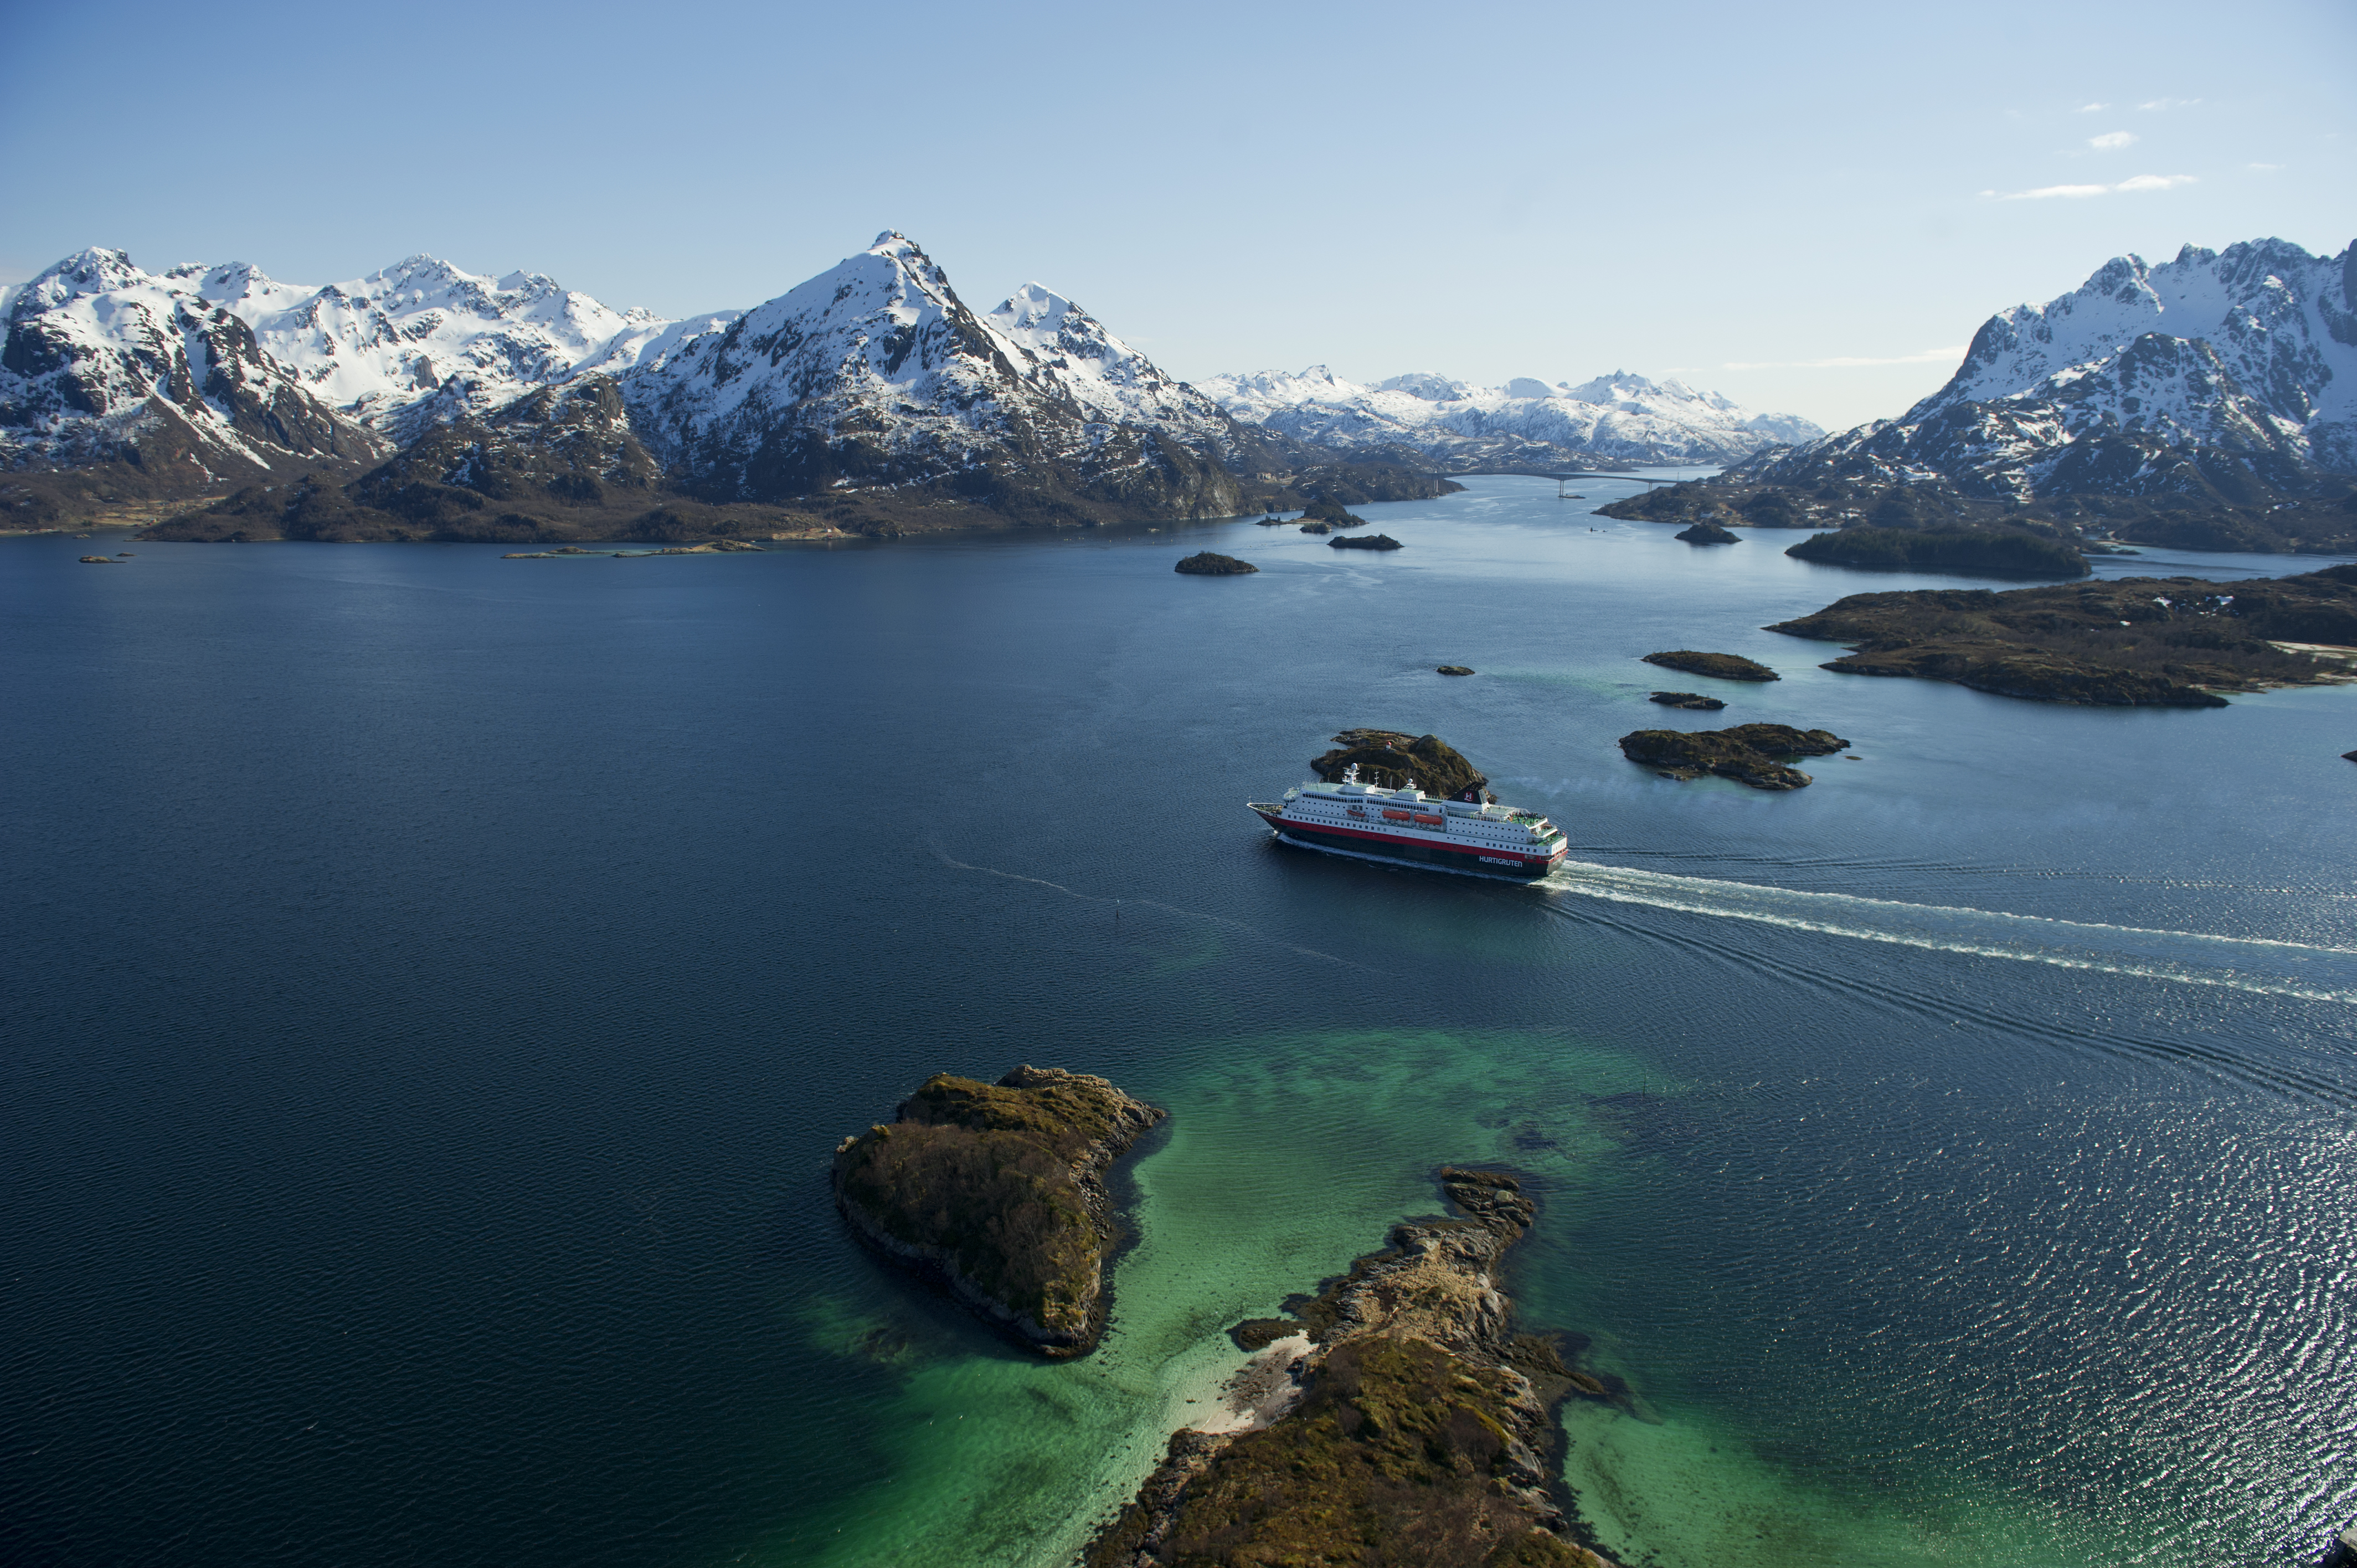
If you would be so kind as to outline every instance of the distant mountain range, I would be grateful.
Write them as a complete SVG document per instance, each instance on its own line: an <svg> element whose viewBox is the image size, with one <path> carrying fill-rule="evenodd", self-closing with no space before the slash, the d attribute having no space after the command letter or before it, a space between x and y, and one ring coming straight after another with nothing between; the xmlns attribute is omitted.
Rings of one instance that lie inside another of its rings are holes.
<svg viewBox="0 0 2357 1568"><path fill-rule="evenodd" d="M1680 382L1618 373L1577 384L1522 379L1487 388L1417 372L1363 386L1313 369L1177 381L1071 300L1033 283L986 314L968 308L920 246L889 231L865 251L756 308L672 320L613 309L535 273L481 277L424 255L344 284L286 285L242 263L143 272L120 251L89 249L0 294L0 526L43 526L131 506L212 503L169 524L185 537L495 538L670 537L758 529L852 532L1222 516L1319 498L1346 504L1439 493L1448 473L1644 463L1731 464L1722 480L1622 503L1653 515L1819 527L1866 516L1900 526L1981 510L2068 531L2088 511L2133 522L2165 510L2167 539L2240 548L2320 547L2350 525L2295 523L2300 508L2336 504L2357 464L2357 247L2328 259L2276 240L2182 253L2159 268L2124 256L2064 297L1992 317L1948 385L1899 418L1830 435L1797 415L1753 413Z"/></svg>
<svg viewBox="0 0 2357 1568"><path fill-rule="evenodd" d="M1372 386L1344 381L1321 365L1296 373L1275 371L1211 378L1202 389L1238 420L1332 451L1413 456L1452 472L1558 467L1584 462L1620 464L1723 464L1736 462L1770 446L1820 438L1824 429L1799 415L1751 413L1716 392L1699 392L1675 379L1659 382L1622 371L1576 385L1518 378L1501 387L1476 387L1433 373L1404 373Z"/></svg>
<svg viewBox="0 0 2357 1568"><path fill-rule="evenodd" d="M2357 245L2327 259L2279 240L2261 240L2214 252L2186 246L2173 261L2153 268L2134 254L2111 260L2078 289L2040 306L2017 305L1987 319L1950 381L1895 420L1878 421L1752 462L1742 477L1763 483L1945 481L1965 496L2010 500L2093 494L2244 502L2311 489L2324 476L2357 472Z"/></svg>
<svg viewBox="0 0 2357 1568"><path fill-rule="evenodd" d="M861 253L758 307L668 322L642 311L618 312L534 273L480 278L427 256L325 288L281 285L245 264L142 272L121 251L86 250L1 296L8 334L0 359L0 518L21 528L55 521L81 501L185 497L244 487L178 530L191 536L557 539L620 528L665 535L732 527L877 531L1017 521L1074 523L1228 515L1321 497L1346 504L1441 492L1446 481L1364 455L1330 453L1239 423L1208 397L1168 375L1072 302L1034 283L986 315L974 313L915 242L889 231ZM713 508L770 508L734 521Z"/></svg>

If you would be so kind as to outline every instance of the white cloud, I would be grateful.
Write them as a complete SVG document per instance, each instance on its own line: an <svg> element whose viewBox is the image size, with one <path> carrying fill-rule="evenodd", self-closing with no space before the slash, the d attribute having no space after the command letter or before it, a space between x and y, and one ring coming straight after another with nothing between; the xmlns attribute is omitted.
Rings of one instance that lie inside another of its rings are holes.
<svg viewBox="0 0 2357 1568"><path fill-rule="evenodd" d="M2115 131L2093 136L2088 140L2090 145L2100 150L2114 150L2128 146L2138 139L2135 134L2125 131Z"/></svg>
<svg viewBox="0 0 2357 1568"><path fill-rule="evenodd" d="M2101 102L2090 102L2080 107L2075 113L2091 113L2104 112L2111 106L2106 103Z"/></svg>
<svg viewBox="0 0 2357 1568"><path fill-rule="evenodd" d="M1775 369L1861 368L1953 361L1961 359L1966 351L1965 346L1928 349L1906 356L1875 358L1846 356L1802 361L1760 362L1727 362L1721 368L1730 371L1751 371Z"/></svg>
<svg viewBox="0 0 2357 1568"><path fill-rule="evenodd" d="M2093 184L2059 185L2010 193L1984 190L1981 195L2007 200L2030 200L2058 199L2087 199L2115 192L2141 192L2169 189L2179 186L2197 182L2197 177L2179 175L2168 176L2140 175L2113 185Z"/></svg>
<svg viewBox="0 0 2357 1568"><path fill-rule="evenodd" d="M2161 112L2196 105L2203 101L2197 99L2179 99L2164 97L2143 102L2138 105L2139 110L2147 112Z"/></svg>
<svg viewBox="0 0 2357 1568"><path fill-rule="evenodd" d="M2005 194L2000 199L2008 200L2042 199L2059 198L2079 199L2095 197L2107 193L2112 188L2098 184L2059 185Z"/></svg>

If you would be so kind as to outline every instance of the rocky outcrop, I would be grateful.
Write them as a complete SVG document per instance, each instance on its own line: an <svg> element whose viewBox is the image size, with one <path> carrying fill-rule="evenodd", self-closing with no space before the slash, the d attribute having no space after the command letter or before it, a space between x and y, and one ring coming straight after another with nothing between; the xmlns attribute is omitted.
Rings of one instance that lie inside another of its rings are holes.
<svg viewBox="0 0 2357 1568"><path fill-rule="evenodd" d="M1657 691L1650 693L1649 700L1655 703L1680 709L1702 711L1722 711L1727 704L1722 700L1697 693Z"/></svg>
<svg viewBox="0 0 2357 1568"><path fill-rule="evenodd" d="M1394 551L1404 547L1401 542L1385 534L1379 533L1372 535L1340 536L1329 539L1329 547L1379 551Z"/></svg>
<svg viewBox="0 0 2357 1568"><path fill-rule="evenodd" d="M1686 672L1727 680L1762 682L1779 681L1781 676L1767 666L1740 656L1689 650L1652 652L1642 657L1645 662Z"/></svg>
<svg viewBox="0 0 2357 1568"><path fill-rule="evenodd" d="M1174 565L1174 571L1184 575L1229 575L1254 574L1260 570L1254 565L1233 557L1207 551L1182 559Z"/></svg>
<svg viewBox="0 0 2357 1568"><path fill-rule="evenodd" d="M1674 537L1679 540L1695 545L1731 544L1740 542L1739 536L1715 522L1706 520L1695 523L1678 532Z"/></svg>
<svg viewBox="0 0 2357 1568"><path fill-rule="evenodd" d="M943 1074L931 1078L897 1109L896 1121L845 1138L834 1152L833 1179L839 1208L856 1233L877 1251L939 1281L977 1314L1021 1343L1053 1359L1085 1355L1102 1336L1110 1305L1103 1273L1118 1231L1103 1177L1115 1161L1167 1112L1125 1094L1103 1078L1025 1065L991 1085Z"/></svg>
<svg viewBox="0 0 2357 1568"><path fill-rule="evenodd" d="M2221 706L2220 693L2348 680L2350 666L2329 650L2357 646L2357 564L2287 578L2217 582L2186 577L2124 579L2008 591L1935 590L1850 596L1818 612L1768 628L1787 635L1851 644L1851 652L1821 666L1835 672L1931 679L2017 698L2093 705Z"/></svg>
<svg viewBox="0 0 2357 1568"><path fill-rule="evenodd" d="M1369 729L1349 729L1333 737L1337 747L1311 760L1309 767L1322 779L1338 782L1355 766L1360 781L1394 789L1414 785L1428 796L1479 802L1489 780L1453 747L1436 736L1412 736L1405 733Z"/></svg>
<svg viewBox="0 0 2357 1568"><path fill-rule="evenodd" d="M1846 750L1851 743L1824 730L1801 730L1775 724L1750 724L1717 731L1641 730L1623 736L1618 744L1628 759L1653 768L1660 776L1685 780L1714 774L1765 791L1802 789L1813 782L1812 777L1777 759L1787 757L1825 755Z"/></svg>
<svg viewBox="0 0 2357 1568"><path fill-rule="evenodd" d="M1512 1304L1498 1286L1504 1254L1531 1225L1536 1209L1516 1178L1500 1172L1443 1168L1438 1181L1455 1214L1395 1226L1386 1251L1363 1259L1317 1294L1286 1303L1292 1316L1238 1324L1231 1335L1299 1391L1266 1422L1239 1433L1180 1432L1135 1501L1087 1549L1085 1568L1340 1563L1376 1568L1607 1568L1604 1560L1577 1541L1561 1481L1555 1408L1566 1397L1615 1397L1606 1381L1566 1364L1563 1339L1515 1333Z"/></svg>
<svg viewBox="0 0 2357 1568"><path fill-rule="evenodd" d="M1474 675L1478 672L1470 667L1454 664L1437 666L1437 672L1448 676L1462 677Z"/></svg>

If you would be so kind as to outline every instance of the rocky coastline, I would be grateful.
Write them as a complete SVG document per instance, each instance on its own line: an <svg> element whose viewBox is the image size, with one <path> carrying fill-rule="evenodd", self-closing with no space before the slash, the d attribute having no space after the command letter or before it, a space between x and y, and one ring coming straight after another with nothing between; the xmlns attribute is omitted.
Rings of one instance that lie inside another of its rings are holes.
<svg viewBox="0 0 2357 1568"><path fill-rule="evenodd" d="M2011 698L2091 705L2223 706L2222 692L2331 682L2357 676L2357 563L2287 578L2220 582L2186 577L2123 579L2007 591L1938 590L1853 595L1813 614L1766 628L1785 635L1849 644L1850 652L1820 666L1833 672L1939 680Z"/></svg>
<svg viewBox="0 0 2357 1568"><path fill-rule="evenodd" d="M1053 1360L1085 1355L1101 1338L1111 1307L1103 1271L1120 1231L1104 1178L1115 1162L1167 1112L1127 1095L1103 1078L1026 1065L991 1084L943 1074L930 1079L897 1108L895 1121L845 1138L834 1155L832 1178L838 1208L855 1234L877 1253L940 1283L982 1318L1018 1343Z"/></svg>
<svg viewBox="0 0 2357 1568"><path fill-rule="evenodd" d="M1625 1402L1625 1390L1567 1363L1564 1339L1516 1332L1512 1304L1497 1283L1504 1255L1532 1224L1536 1208L1512 1175L1449 1166L1437 1176L1454 1214L1396 1225L1384 1251L1359 1260L1348 1273L1286 1304L1289 1317L1248 1320L1229 1331L1240 1348L1255 1354L1232 1387L1240 1429L1178 1432L1135 1500L1086 1549L1085 1568L1347 1563L1385 1568L1610 1568L1577 1539L1561 1472L1556 1407L1568 1397Z"/></svg>

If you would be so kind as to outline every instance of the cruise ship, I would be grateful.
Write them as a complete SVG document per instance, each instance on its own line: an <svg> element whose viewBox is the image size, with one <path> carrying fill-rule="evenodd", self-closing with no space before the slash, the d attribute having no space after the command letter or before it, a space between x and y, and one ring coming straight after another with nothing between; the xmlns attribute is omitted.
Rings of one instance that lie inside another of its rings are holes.
<svg viewBox="0 0 2357 1568"><path fill-rule="evenodd" d="M1286 843L1337 853L1405 861L1494 875L1542 877L1562 861L1568 847L1564 832L1540 813L1506 806L1433 798L1414 786L1396 789L1359 781L1354 765L1339 783L1306 784L1287 790L1282 802L1246 802Z"/></svg>

